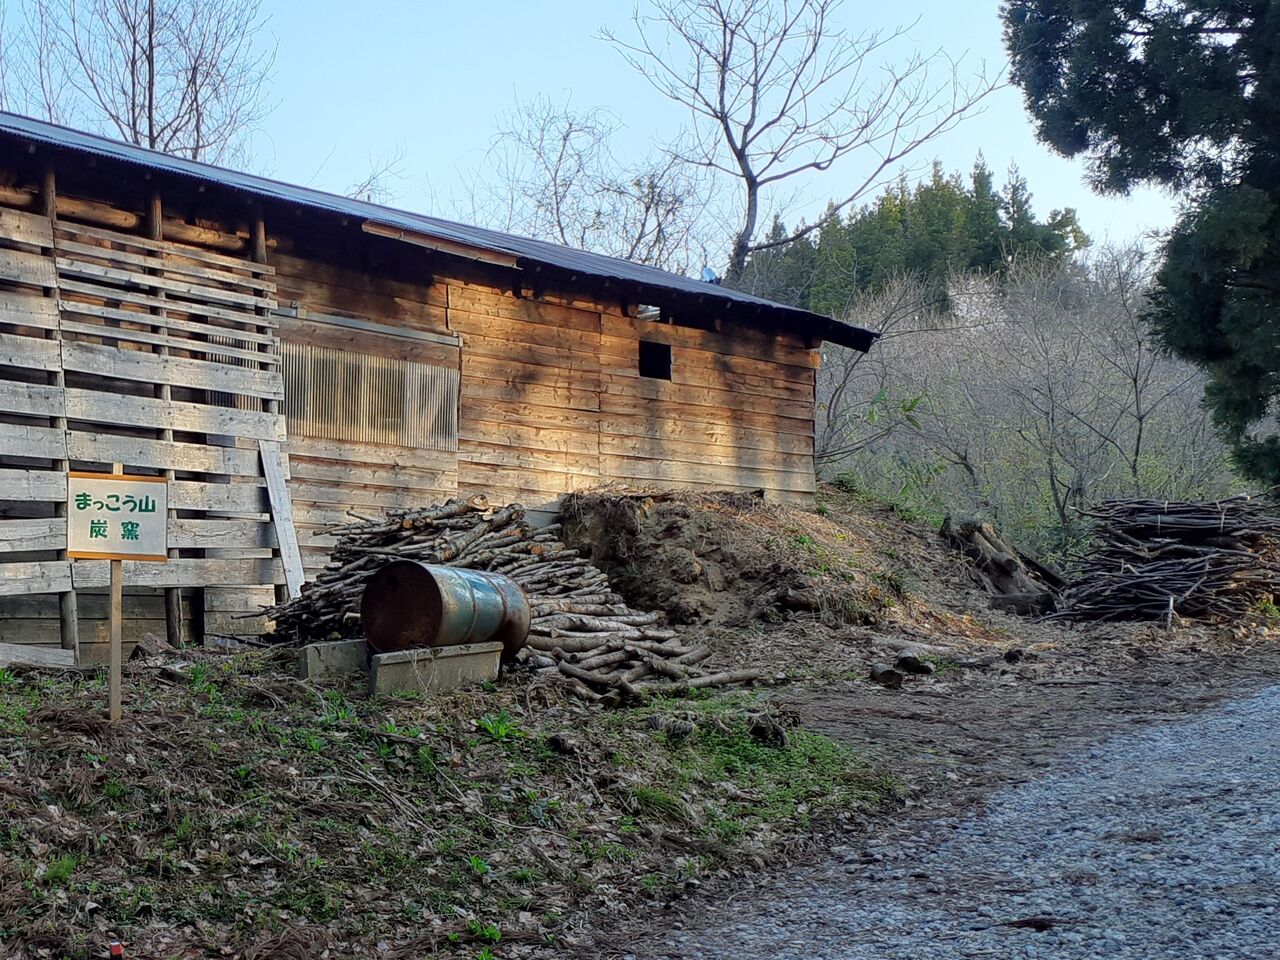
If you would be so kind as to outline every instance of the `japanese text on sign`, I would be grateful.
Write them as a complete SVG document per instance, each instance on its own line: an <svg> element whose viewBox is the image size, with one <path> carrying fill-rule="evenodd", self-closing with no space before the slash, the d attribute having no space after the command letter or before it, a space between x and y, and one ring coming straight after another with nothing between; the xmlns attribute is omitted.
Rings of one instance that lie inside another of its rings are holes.
<svg viewBox="0 0 1280 960"><path fill-rule="evenodd" d="M68 555L73 558L104 559L128 559L162 561L167 560L167 484L163 478L88 473L73 471L68 473Z"/></svg>

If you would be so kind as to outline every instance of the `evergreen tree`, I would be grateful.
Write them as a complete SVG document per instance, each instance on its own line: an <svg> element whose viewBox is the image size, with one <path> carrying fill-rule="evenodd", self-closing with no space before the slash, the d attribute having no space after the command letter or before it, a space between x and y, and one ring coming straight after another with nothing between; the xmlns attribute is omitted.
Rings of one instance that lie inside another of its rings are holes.
<svg viewBox="0 0 1280 960"><path fill-rule="evenodd" d="M1249 475L1272 484L1280 483L1280 440L1273 436L1280 396L1280 4L1270 0L1168 0L1158 4L1117 0L1005 0L1002 10L1014 81L1021 86L1041 138L1066 156L1086 155L1096 189L1122 193L1141 183L1158 184L1181 194L1187 204L1165 247L1150 315L1163 342L1181 356L1203 365L1211 377L1206 395L1216 421L1235 447L1239 464Z"/></svg>
<svg viewBox="0 0 1280 960"><path fill-rule="evenodd" d="M995 189L992 173L979 156L967 184L959 174L948 175L936 162L928 178L913 187L902 177L871 203L841 218L829 217L820 229L798 241L762 250L752 256L742 278L742 289L829 315L841 315L857 292L880 289L894 279L908 274L924 280L940 298L945 297L948 279L953 271L1003 272L1011 258L1023 255L1058 257L1074 254L1088 243L1071 210L1054 211L1046 221L1036 219L1026 181L1013 169L1003 193ZM787 227L775 218L770 237L788 237Z"/></svg>

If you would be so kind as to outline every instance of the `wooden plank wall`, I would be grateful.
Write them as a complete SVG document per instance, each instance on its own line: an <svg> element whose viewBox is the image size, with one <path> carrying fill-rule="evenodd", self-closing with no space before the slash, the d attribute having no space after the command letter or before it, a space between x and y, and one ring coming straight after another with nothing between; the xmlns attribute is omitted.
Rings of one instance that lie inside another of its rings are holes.
<svg viewBox="0 0 1280 960"><path fill-rule="evenodd" d="M52 254L53 236L50 219L33 213L0 207L0 620L17 617L30 592L46 591L48 627L39 634L43 642L60 643L57 593L71 590L71 563L58 557L66 542L66 520L59 505L66 502L66 435L58 419L64 415L63 390L57 382L61 364L58 336L57 281ZM6 642L28 642L21 630L0 627Z"/></svg>
<svg viewBox="0 0 1280 960"><path fill-rule="evenodd" d="M26 523L24 547L44 547L42 554L22 554L26 569L6 568L0 596L58 591L70 584L88 597L80 611L83 643L91 646L102 632L96 595L108 585L106 561L56 561L54 550L65 547L66 526L53 503L65 497L65 483L54 467L63 458L75 469L106 471L117 461L129 472L170 475L170 542L176 553L168 564L125 563L124 580L133 592L134 632L165 632L159 589L229 585L242 610L251 609L245 588L284 582L269 515L257 441L284 439L283 417L273 409L282 397L278 343L269 313L275 302L271 267L197 247L148 238L129 232L6 209L0 212L0 248L10 248L0 271L0 326L3 330L0 403L13 414L27 403L28 415L4 417L5 516ZM50 597L25 597L0 605L1 630L11 639L46 644L56 627L56 602ZM26 245L41 253L15 256L12 247ZM55 418L65 418L65 429L54 429ZM66 382L54 388L55 373Z"/></svg>
<svg viewBox="0 0 1280 960"><path fill-rule="evenodd" d="M634 484L682 487L694 489L764 490L770 499L802 505L811 505L816 488L813 467L813 421L815 378L819 357L796 338L768 335L745 328L721 333L606 314L602 317L600 466L602 476ZM641 377L637 368L640 339L671 346L671 381Z"/></svg>
<svg viewBox="0 0 1280 960"><path fill-rule="evenodd" d="M341 441L303 436L290 423L288 444L291 472L289 486L304 566L310 577L326 562L333 538L322 533L329 526L352 521L351 513L373 517L389 509L439 502L457 494L457 450L416 449L397 445ZM416 285L283 254L274 256L281 303L294 303L311 312L347 315L386 325L446 334L444 291L428 280ZM281 318L282 339L397 359L404 359L457 369L460 355L457 346L382 335L307 319Z"/></svg>
<svg viewBox="0 0 1280 960"><path fill-rule="evenodd" d="M484 494L494 502L520 502L533 509L551 506L563 493L600 484L601 335L599 310L518 298L481 285L448 284L449 328L462 337L462 380L460 393L458 490L465 495Z"/></svg>
<svg viewBox="0 0 1280 960"><path fill-rule="evenodd" d="M818 354L797 339L745 329L719 333L626 317L620 305L525 299L475 284L448 283L448 326L463 337L458 490L548 508L565 492L609 482L672 488L750 490L763 488L771 498L810 505L815 489L813 469L813 396ZM640 339L669 344L672 349L672 381L639 377L638 355Z"/></svg>

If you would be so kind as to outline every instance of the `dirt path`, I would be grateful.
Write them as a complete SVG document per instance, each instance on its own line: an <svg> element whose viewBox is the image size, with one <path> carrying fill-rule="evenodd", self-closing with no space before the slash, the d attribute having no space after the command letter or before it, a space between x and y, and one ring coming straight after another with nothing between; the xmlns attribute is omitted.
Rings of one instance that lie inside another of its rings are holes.
<svg viewBox="0 0 1280 960"><path fill-rule="evenodd" d="M1250 956L1252 930L1270 929L1274 916L1279 863L1273 829L1280 824L1279 688L1250 700L1280 680L1280 648L1210 654L1190 649L1151 656L1130 648L1107 651L1069 648L993 671L955 673L892 692L856 682L790 699L808 726L867 749L909 786L911 794L902 810L869 824L867 835L847 837L820 862L777 878L744 879L739 889L689 903L625 952L640 958L765 957L1143 956L1154 933L1168 931L1161 956ZM1196 930L1217 945L1206 954L1183 948L1191 935L1181 918L1191 905L1196 909ZM1045 923L1043 934L1009 922Z"/></svg>

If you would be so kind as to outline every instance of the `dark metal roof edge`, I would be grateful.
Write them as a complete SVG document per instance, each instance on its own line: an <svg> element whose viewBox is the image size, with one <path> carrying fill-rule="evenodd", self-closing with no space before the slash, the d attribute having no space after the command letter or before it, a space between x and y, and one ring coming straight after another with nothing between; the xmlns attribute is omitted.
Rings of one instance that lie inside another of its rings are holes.
<svg viewBox="0 0 1280 960"><path fill-rule="evenodd" d="M568 273L612 281L682 297L709 297L727 306L750 307L792 320L826 341L866 352L879 336L876 332L797 307L782 304L729 288L621 259L379 205L155 151L0 110L0 133L19 139L27 139L74 152L87 153L189 179L199 180L266 199L309 207L334 215L358 218L460 244L489 250Z"/></svg>

